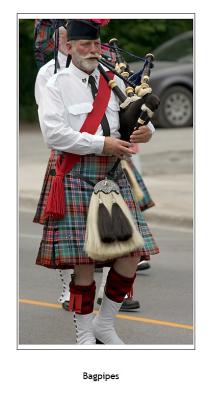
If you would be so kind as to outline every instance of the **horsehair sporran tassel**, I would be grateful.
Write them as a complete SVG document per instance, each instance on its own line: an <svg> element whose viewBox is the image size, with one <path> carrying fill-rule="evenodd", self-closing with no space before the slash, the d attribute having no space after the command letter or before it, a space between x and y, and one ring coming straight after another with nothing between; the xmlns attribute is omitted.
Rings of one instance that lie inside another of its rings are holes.
<svg viewBox="0 0 212 400"><path fill-rule="evenodd" d="M133 193L135 197L136 202L143 200L144 196L143 192L136 179L132 169L126 160L121 160L121 162L122 168L132 189Z"/></svg>
<svg viewBox="0 0 212 400"><path fill-rule="evenodd" d="M114 201L112 207L112 224L113 231L117 240L121 241L125 241L131 238L132 236L133 230L132 232L132 227L128 219L123 212L118 203Z"/></svg>
<svg viewBox="0 0 212 400"><path fill-rule="evenodd" d="M98 224L98 229L101 240L105 243L110 243L115 241L117 239L116 238L113 232L113 225L111 216L107 208L103 203L100 198L100 193L99 195L99 199L98 216L97 220Z"/></svg>
<svg viewBox="0 0 212 400"><path fill-rule="evenodd" d="M112 259L126 255L135 250L143 247L144 243L143 239L135 223L128 207L120 193L120 190L117 184L113 181L106 178L95 185L93 193L91 197L88 213L87 220L85 243L85 250L89 257L95 260L104 261L110 259ZM110 243L106 243L101 240L100 234L98 228L98 218L99 196L99 191L101 194L101 200L111 216L113 204L117 203L122 210L132 229L132 236L127 240L116 240Z"/></svg>

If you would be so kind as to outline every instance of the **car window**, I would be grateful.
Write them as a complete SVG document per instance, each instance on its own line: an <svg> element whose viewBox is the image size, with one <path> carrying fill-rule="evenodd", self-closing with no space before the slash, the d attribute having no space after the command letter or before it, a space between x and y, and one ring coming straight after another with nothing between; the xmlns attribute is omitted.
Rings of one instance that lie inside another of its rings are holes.
<svg viewBox="0 0 212 400"><path fill-rule="evenodd" d="M174 43L168 44L162 48L154 51L154 54L157 61L180 61L184 60L189 61L192 59L193 49L193 42L192 38L185 38L187 39L177 41Z"/></svg>

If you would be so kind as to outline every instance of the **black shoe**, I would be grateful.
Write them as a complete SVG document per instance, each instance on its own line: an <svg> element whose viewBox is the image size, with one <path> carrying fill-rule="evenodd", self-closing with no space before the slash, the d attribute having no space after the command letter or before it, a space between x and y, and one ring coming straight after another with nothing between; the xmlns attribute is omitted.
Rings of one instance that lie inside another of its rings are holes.
<svg viewBox="0 0 212 400"><path fill-rule="evenodd" d="M104 344L104 343L97 339L96 340L96 344Z"/></svg>
<svg viewBox="0 0 212 400"><path fill-rule="evenodd" d="M124 300L119 310L120 311L127 311L136 309L140 308L140 304L139 301L131 299L127 298L129 299ZM98 298L97 300L97 304L100 305L101 305L102 301L102 298Z"/></svg>
<svg viewBox="0 0 212 400"><path fill-rule="evenodd" d="M64 310L69 311L69 301L66 301L62 303L62 306Z"/></svg>
<svg viewBox="0 0 212 400"><path fill-rule="evenodd" d="M134 310L140 308L140 304L139 301L135 300L131 298L130 300L129 298L125 300L124 301L121 306L119 310L120 311L127 311Z"/></svg>
<svg viewBox="0 0 212 400"><path fill-rule="evenodd" d="M137 271L140 271L149 269L151 267L150 263L149 263L146 261L140 261L137 265Z"/></svg>

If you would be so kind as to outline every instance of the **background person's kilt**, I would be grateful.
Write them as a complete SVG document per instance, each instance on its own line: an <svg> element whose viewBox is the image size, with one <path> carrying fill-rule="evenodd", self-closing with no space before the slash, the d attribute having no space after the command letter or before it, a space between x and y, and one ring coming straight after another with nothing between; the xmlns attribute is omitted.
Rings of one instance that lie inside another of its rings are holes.
<svg viewBox="0 0 212 400"><path fill-rule="evenodd" d="M130 166L131 167L137 181L142 190L144 196L143 199L138 202L138 204L141 210L144 211L154 206L155 206L155 204L151 197L149 192L147 188L141 175L130 159L128 162Z"/></svg>
<svg viewBox="0 0 212 400"><path fill-rule="evenodd" d="M94 188L82 179L75 177L79 175L86 178L96 183L104 178L113 166L117 157L96 156L94 155L82 156L81 161L74 166L70 173L66 174L64 182L65 188L66 210L65 217L61 220L53 220L51 217L44 221L44 211L55 169L56 155L56 151L54 155L52 152L48 165L40 198L34 221L39 223L44 224L43 235L36 261L36 264L51 268L57 268L64 269L72 267L82 264L94 264L94 260L88 257L84 250L84 246L87 214L91 196ZM122 195L133 215L135 221L137 222L139 230L144 239L145 247L130 254L133 256L141 256L148 259L150 255L158 253L159 250L145 221L142 212L135 202L128 181L123 173L117 182ZM121 171L120 164L115 173L115 180ZM103 261L102 265L107 265ZM98 262L98 265L102 263Z"/></svg>

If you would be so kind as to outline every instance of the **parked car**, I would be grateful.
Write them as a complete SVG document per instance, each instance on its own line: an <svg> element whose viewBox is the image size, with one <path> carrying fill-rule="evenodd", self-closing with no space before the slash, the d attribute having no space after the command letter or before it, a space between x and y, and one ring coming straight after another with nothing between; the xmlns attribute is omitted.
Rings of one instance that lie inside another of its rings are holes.
<svg viewBox="0 0 212 400"><path fill-rule="evenodd" d="M154 67L151 72L150 85L152 88L154 93L160 97L160 108L155 114L153 122L157 126L165 128L172 127L182 127L191 126L193 121L193 31L188 31L173 38L157 48L153 52L155 58ZM131 63L131 69L137 72L141 67L140 63L136 62L137 63Z"/></svg>

